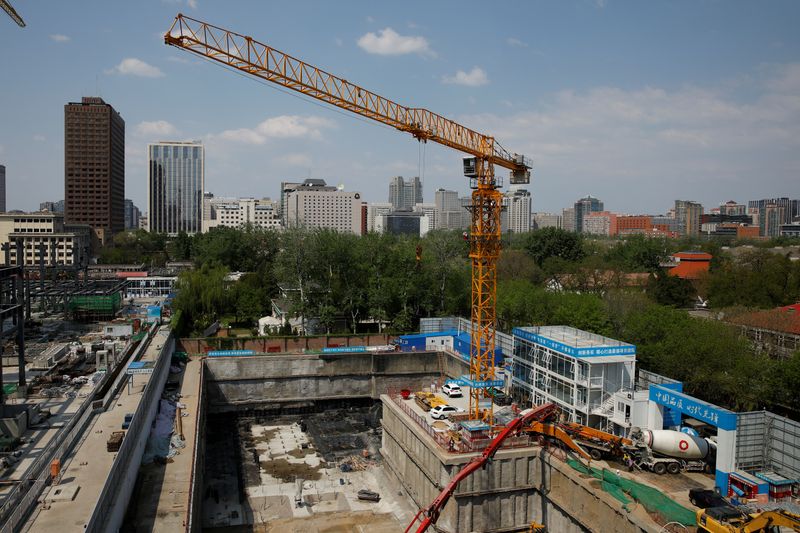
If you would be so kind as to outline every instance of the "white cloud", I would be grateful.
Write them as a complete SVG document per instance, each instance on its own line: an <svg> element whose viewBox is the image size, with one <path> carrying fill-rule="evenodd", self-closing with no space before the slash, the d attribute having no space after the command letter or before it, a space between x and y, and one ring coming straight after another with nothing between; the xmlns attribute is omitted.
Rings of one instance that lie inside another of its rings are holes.
<svg viewBox="0 0 800 533"><path fill-rule="evenodd" d="M427 40L421 36L404 36L397 33L391 28L387 27L376 34L372 32L367 33L358 39L357 44L368 53L380 55L401 55L414 53L422 55L433 56L434 54L430 48Z"/></svg>
<svg viewBox="0 0 800 533"><path fill-rule="evenodd" d="M38 142L42 142L46 141L46 137L40 134L37 134L33 135L33 141Z"/></svg>
<svg viewBox="0 0 800 533"><path fill-rule="evenodd" d="M283 115L276 117L269 118L260 123L254 128L245 128L226 130L217 135L209 136L213 140L223 140L242 144L261 145L272 139L303 138L318 140L322 138L322 130L335 127L335 123L326 118L314 116Z"/></svg>
<svg viewBox="0 0 800 533"><path fill-rule="evenodd" d="M71 40L69 36L61 34L50 34L50 39L56 42L61 43L67 42Z"/></svg>
<svg viewBox="0 0 800 533"><path fill-rule="evenodd" d="M454 84L475 87L485 85L489 83L488 77L485 71L477 66L468 72L461 70L457 71L455 75L451 76L447 75L442 78L443 83L450 84Z"/></svg>
<svg viewBox="0 0 800 533"><path fill-rule="evenodd" d="M141 137L149 137L151 141L166 140L168 137L176 135L178 132L177 128L169 122L164 120L157 120L155 121L144 121L137 124L134 131L136 136Z"/></svg>
<svg viewBox="0 0 800 533"><path fill-rule="evenodd" d="M506 42L509 46L516 47L528 48L529 44L517 38L514 37L510 37L506 39Z"/></svg>
<svg viewBox="0 0 800 533"><path fill-rule="evenodd" d="M375 21L374 17L370 16L367 16L366 18L366 22L371 24L372 23L376 22Z"/></svg>
<svg viewBox="0 0 800 533"><path fill-rule="evenodd" d="M339 47L343 46L343 44L344 44L342 39L337 37L337 38L334 39L335 44Z"/></svg>
<svg viewBox="0 0 800 533"><path fill-rule="evenodd" d="M790 195L796 189L797 169L800 165L800 63L777 68L765 79L755 78L748 90L693 87L670 89L647 87L632 90L609 87L599 87L584 91L563 90L550 97L534 111L462 117L459 121L495 135L505 148L533 157L535 182L542 202L537 210L557 209L569 203L570 198L589 190L606 201L610 209L623 208L654 212L666 210L675 198L688 196L712 205L731 189L741 195L740 201L772 194ZM746 101L736 95L757 94Z"/></svg>
<svg viewBox="0 0 800 533"><path fill-rule="evenodd" d="M278 162L283 164L287 166L295 167L310 168L313 164L312 158L308 154L300 153L288 153L278 158Z"/></svg>
<svg viewBox="0 0 800 533"><path fill-rule="evenodd" d="M190 8L195 9L197 8L197 0L187 0L187 4Z"/></svg>
<svg viewBox="0 0 800 533"><path fill-rule="evenodd" d="M122 75L128 75L153 78L159 77L163 77L164 73L156 67L136 58L125 58L120 64L105 72L110 73L114 73Z"/></svg>

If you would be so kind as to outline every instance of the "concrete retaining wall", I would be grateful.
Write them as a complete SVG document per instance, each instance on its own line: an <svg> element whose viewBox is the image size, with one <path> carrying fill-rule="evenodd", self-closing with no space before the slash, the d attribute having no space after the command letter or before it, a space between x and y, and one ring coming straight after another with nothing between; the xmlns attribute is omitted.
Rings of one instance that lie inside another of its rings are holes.
<svg viewBox="0 0 800 533"><path fill-rule="evenodd" d="M429 386L440 377L438 356L435 352L389 352L385 353L348 353L313 355L264 355L260 356L205 358L206 391L210 408L251 404L367 397L377 399L390 388L403 388L418 389Z"/></svg>
<svg viewBox="0 0 800 533"><path fill-rule="evenodd" d="M143 453L150 433L149 430L156 415L159 401L167 379L172 354L175 347L175 339L167 326L161 327L150 339L150 343L161 343L153 372L143 392L129 428L114 461L94 510L86 528L86 532L95 532L118 531L123 521L141 462Z"/></svg>
<svg viewBox="0 0 800 533"><path fill-rule="evenodd" d="M260 353L267 353L271 350L282 352L300 352L304 350L318 350L330 346L376 346L387 345L398 335L382 333L382 334L348 335L329 335L309 337L222 337L200 338L181 338L177 348L190 354L200 354L212 350L223 350L240 349L253 350Z"/></svg>
<svg viewBox="0 0 800 533"><path fill-rule="evenodd" d="M464 480L444 509L437 524L441 530L454 533L476 531L493 532L518 531L534 520L546 525L548 530L568 533L590 531L631 533L659 531L645 520L624 511L619 503L567 466L539 447L499 451L491 464ZM383 442L381 452L388 467L418 506L422 508L430 504L457 471L470 459L469 455L445 454L426 433L422 432L388 397L383 397Z"/></svg>

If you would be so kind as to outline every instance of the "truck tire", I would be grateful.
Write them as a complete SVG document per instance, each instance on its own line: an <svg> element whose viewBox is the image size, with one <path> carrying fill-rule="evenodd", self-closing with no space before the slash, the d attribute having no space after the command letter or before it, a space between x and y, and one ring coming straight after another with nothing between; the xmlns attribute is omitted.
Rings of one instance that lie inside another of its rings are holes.
<svg viewBox="0 0 800 533"><path fill-rule="evenodd" d="M671 462L667 464L667 471L671 474L675 475L680 473L681 469L679 464L676 462Z"/></svg>
<svg viewBox="0 0 800 533"><path fill-rule="evenodd" d="M653 465L652 469L654 473L658 475L662 475L666 473L667 469L666 465L662 462L658 462Z"/></svg>
<svg viewBox="0 0 800 533"><path fill-rule="evenodd" d="M602 459L602 452L596 448L592 448L589 450L589 454L592 459L596 461Z"/></svg>

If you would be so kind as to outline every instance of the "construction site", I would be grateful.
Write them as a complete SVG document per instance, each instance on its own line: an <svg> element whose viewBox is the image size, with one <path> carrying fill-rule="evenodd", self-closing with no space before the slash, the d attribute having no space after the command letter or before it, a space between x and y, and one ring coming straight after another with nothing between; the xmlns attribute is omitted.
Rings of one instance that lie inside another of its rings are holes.
<svg viewBox="0 0 800 533"><path fill-rule="evenodd" d="M408 133L421 142L433 142L464 152L463 171L472 188L472 225L468 235L472 294L471 317L422 317L418 333L395 336L384 333L351 335L176 338L170 326L175 277L159 277L161 294L135 292L125 274L142 267L121 267L111 278L39 276L7 260L0 273L0 334L3 340L0 499L0 532L204 531L510 532L740 532L800 530L800 423L769 412L733 412L684 393L682 382L637 368L637 346L565 325L533 326L498 331L496 313L502 179L494 167L509 169L511 184L529 183L532 162L523 155L506 151L496 140L424 109L405 107L240 34L179 14L164 38L166 44Z"/></svg>

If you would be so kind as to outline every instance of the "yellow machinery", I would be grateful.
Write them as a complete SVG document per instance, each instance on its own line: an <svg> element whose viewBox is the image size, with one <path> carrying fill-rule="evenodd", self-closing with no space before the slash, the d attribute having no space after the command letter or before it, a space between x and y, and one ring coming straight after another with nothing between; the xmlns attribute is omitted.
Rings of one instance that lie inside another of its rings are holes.
<svg viewBox="0 0 800 533"><path fill-rule="evenodd" d="M751 514L745 514L731 507L716 507L718 508L702 509L697 512L698 533L779 533L782 528L788 528L800 533L800 516L783 510L774 510Z"/></svg>
<svg viewBox="0 0 800 533"><path fill-rule="evenodd" d="M496 268L500 250L502 195L498 189L503 183L495 178L494 165L511 170L510 181L513 185L528 183L530 179L530 165L524 156L507 152L491 137L477 132L426 109L406 107L241 34L235 33L179 14L165 37L165 43L189 51L247 74L276 84L409 133L421 142L431 141L463 152L473 157L464 158L464 174L469 177L472 190L470 250L472 272L471 295L471 340L470 377L475 386L470 389L470 419L491 418L493 405L486 391L495 375L494 364L496 309Z"/></svg>

